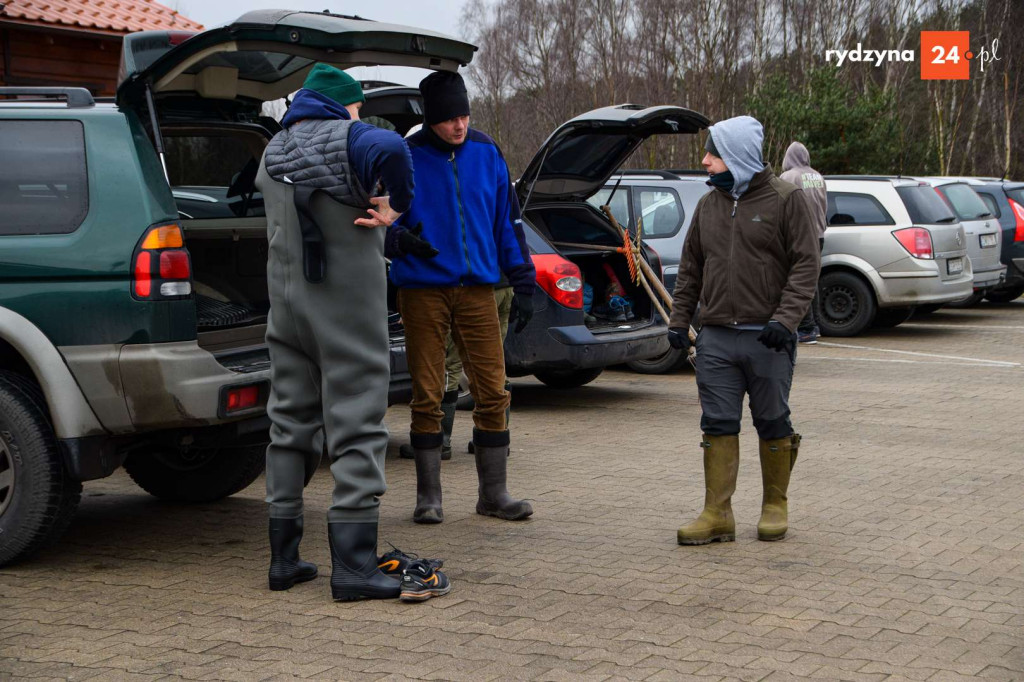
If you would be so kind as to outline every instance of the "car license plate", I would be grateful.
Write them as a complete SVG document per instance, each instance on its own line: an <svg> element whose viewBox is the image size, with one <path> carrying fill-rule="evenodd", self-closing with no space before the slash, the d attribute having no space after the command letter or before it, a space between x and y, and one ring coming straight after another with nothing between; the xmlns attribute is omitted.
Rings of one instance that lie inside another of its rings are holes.
<svg viewBox="0 0 1024 682"><path fill-rule="evenodd" d="M995 247L997 244L997 236L994 232L989 234L984 234L980 235L980 244L982 248Z"/></svg>
<svg viewBox="0 0 1024 682"><path fill-rule="evenodd" d="M951 275L958 274L962 273L963 269L963 259L959 257L955 258L947 259L947 272Z"/></svg>

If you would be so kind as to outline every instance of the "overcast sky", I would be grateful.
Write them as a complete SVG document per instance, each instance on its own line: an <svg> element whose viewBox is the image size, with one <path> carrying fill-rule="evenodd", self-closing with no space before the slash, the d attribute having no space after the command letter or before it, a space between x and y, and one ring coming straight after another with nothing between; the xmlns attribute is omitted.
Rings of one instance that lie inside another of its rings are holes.
<svg viewBox="0 0 1024 682"><path fill-rule="evenodd" d="M258 9L275 9L282 8L317 11L329 10L333 13L355 15L365 18L392 23L410 25L460 37L459 24L465 0L383 0L354 2L350 0L163 0L164 4L209 28L229 23L248 11ZM350 70L359 79L388 80L415 86L426 72L414 69L401 69L392 67L372 68L367 67Z"/></svg>

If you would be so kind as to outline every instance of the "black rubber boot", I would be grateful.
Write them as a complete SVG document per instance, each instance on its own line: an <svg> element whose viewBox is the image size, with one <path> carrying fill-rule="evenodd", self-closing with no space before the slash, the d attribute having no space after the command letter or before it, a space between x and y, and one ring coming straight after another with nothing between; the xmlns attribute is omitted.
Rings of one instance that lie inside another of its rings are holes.
<svg viewBox="0 0 1024 682"><path fill-rule="evenodd" d="M508 431L498 432L491 432L474 429L474 447L479 481L477 510L478 514L496 517L505 520L522 520L532 515L533 509L529 502L512 498L507 489L507 463L510 439Z"/></svg>
<svg viewBox="0 0 1024 682"><path fill-rule="evenodd" d="M337 601L346 601L362 599L385 599L398 598L400 591L400 583L381 572L378 567L377 546L378 523L374 522L358 523L328 523L328 529L332 563L331 588L333 599Z"/></svg>
<svg viewBox="0 0 1024 682"><path fill-rule="evenodd" d="M417 482L417 501L413 516L414 523L434 524L443 522L441 479L440 474L441 448L443 433L422 434L412 433L411 442L415 455Z"/></svg>
<svg viewBox="0 0 1024 682"><path fill-rule="evenodd" d="M303 516L293 519L270 518L269 523L269 536L271 551L271 562L269 570L269 588L273 591L280 591L289 589L297 583L313 580L319 575L316 565L300 559L298 550L303 533Z"/></svg>

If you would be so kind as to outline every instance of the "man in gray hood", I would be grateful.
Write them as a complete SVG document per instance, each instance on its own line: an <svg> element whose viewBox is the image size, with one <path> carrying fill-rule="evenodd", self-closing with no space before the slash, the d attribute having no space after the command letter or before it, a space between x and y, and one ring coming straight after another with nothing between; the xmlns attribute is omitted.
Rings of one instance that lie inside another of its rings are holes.
<svg viewBox="0 0 1024 682"><path fill-rule="evenodd" d="M787 149L784 159L780 179L793 184L802 189L805 197L809 202L809 208L818 226L819 250L823 248L826 227L827 201L826 183L822 175L810 166L809 152L801 142L794 141ZM820 333L816 317L817 302L815 299L798 328L798 339L800 343L815 344Z"/></svg>
<svg viewBox="0 0 1024 682"><path fill-rule="evenodd" d="M678 529L678 543L688 545L735 540L735 524L730 504L738 473L740 424L744 394L748 395L753 422L760 439L760 456L764 493L758 539L780 540L787 531L787 488L801 437L793 432L788 401L796 353L796 328L809 306L816 287L820 261L816 226L800 189L778 179L762 160L763 127L754 117L740 116L712 125L702 163L709 174L709 184L716 188L698 201L682 253L669 326L669 341L676 348L687 350L690 344L687 331L699 301L703 326L697 338L697 382L701 406L706 490L705 506L698 519Z"/></svg>

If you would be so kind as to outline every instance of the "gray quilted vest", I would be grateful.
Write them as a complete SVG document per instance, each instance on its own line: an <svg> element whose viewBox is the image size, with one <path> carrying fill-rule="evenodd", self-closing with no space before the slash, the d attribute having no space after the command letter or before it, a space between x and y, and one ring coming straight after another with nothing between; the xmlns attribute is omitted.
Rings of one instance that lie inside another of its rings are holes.
<svg viewBox="0 0 1024 682"><path fill-rule="evenodd" d="M268 174L276 181L326 192L336 201L355 208L366 208L370 206L369 195L351 170L347 153L349 132L354 121L338 119L302 121L276 134L266 148L264 159Z"/></svg>

